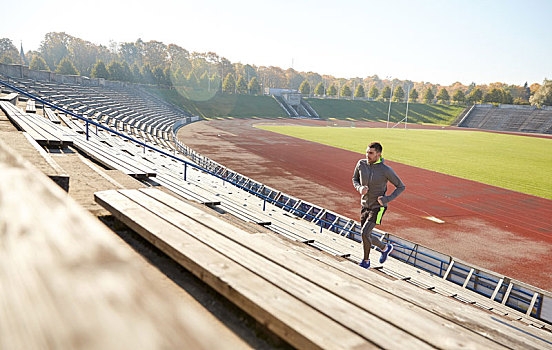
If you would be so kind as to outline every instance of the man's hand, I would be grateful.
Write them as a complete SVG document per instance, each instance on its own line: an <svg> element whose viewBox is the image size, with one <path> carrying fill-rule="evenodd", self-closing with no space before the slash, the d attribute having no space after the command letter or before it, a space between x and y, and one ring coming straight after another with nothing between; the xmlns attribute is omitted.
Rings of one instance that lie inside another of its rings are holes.
<svg viewBox="0 0 552 350"><path fill-rule="evenodd" d="M377 200L378 200L379 204L383 206L384 204L382 200L383 196L379 196Z"/></svg>
<svg viewBox="0 0 552 350"><path fill-rule="evenodd" d="M366 186L362 186L361 188L361 192L360 190L361 195L365 195L368 191L368 187Z"/></svg>

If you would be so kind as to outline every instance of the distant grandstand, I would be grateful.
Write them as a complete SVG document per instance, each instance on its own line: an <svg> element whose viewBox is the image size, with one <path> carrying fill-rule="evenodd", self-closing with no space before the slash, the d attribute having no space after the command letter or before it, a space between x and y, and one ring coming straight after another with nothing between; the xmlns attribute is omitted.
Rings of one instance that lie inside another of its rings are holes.
<svg viewBox="0 0 552 350"><path fill-rule="evenodd" d="M459 123L457 126L462 127L488 130L529 133L552 134L552 107L546 105L539 109L535 106L513 105L501 105L495 106L492 104L475 104Z"/></svg>
<svg viewBox="0 0 552 350"><path fill-rule="evenodd" d="M273 97L284 110L289 117L296 118L305 118L318 119L319 115L308 102L303 99L301 95L297 90L285 89L266 88L265 94L273 96Z"/></svg>

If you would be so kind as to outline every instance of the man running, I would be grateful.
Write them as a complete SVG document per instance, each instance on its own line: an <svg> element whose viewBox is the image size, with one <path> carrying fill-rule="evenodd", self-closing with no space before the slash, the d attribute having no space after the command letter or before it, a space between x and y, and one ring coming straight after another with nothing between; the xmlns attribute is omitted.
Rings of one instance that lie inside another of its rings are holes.
<svg viewBox="0 0 552 350"><path fill-rule="evenodd" d="M364 256L360 266L367 269L370 268L370 264L369 255L372 244L379 248L382 252L379 262L384 263L393 249L393 244L385 244L378 239L372 239L372 231L375 226L380 224L384 213L387 209L387 203L393 200L405 190L405 186L392 168L384 164L383 158L381 157L382 147L380 143L376 142L372 142L368 147L366 151L366 159L359 160L355 168L352 180L355 188L361 195L361 225L362 239L364 251ZM388 181L395 185L395 190L388 196L386 196L387 186Z"/></svg>

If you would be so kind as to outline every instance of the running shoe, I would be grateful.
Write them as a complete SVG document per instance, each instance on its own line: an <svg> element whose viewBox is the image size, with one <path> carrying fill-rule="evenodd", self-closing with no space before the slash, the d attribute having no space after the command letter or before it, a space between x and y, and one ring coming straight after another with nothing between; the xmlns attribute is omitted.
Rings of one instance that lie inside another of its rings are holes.
<svg viewBox="0 0 552 350"><path fill-rule="evenodd" d="M382 264L387 260L388 256L393 250L394 248L392 244L386 244L386 246L385 250L382 251L381 256L379 260L380 263Z"/></svg>

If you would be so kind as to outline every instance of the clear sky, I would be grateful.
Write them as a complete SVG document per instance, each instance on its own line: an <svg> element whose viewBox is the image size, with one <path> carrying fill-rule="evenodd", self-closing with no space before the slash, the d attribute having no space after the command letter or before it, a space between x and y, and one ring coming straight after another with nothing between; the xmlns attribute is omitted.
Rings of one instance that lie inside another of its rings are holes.
<svg viewBox="0 0 552 350"><path fill-rule="evenodd" d="M25 50L36 50L47 32L60 31L98 44L109 45L110 40L117 42L133 42L137 39L162 41L166 44L174 43L190 51L212 51L234 62L276 66L308 71L348 78L374 75L449 85L455 82L485 84L499 81L510 84L541 83L544 78L552 79L552 0L459 0L395 0L391 1L353 0L291 0L269 1L238 0L194 1L184 0L124 1L24 0L2 5L2 19L0 23L0 37L10 38L18 48L21 40Z"/></svg>

